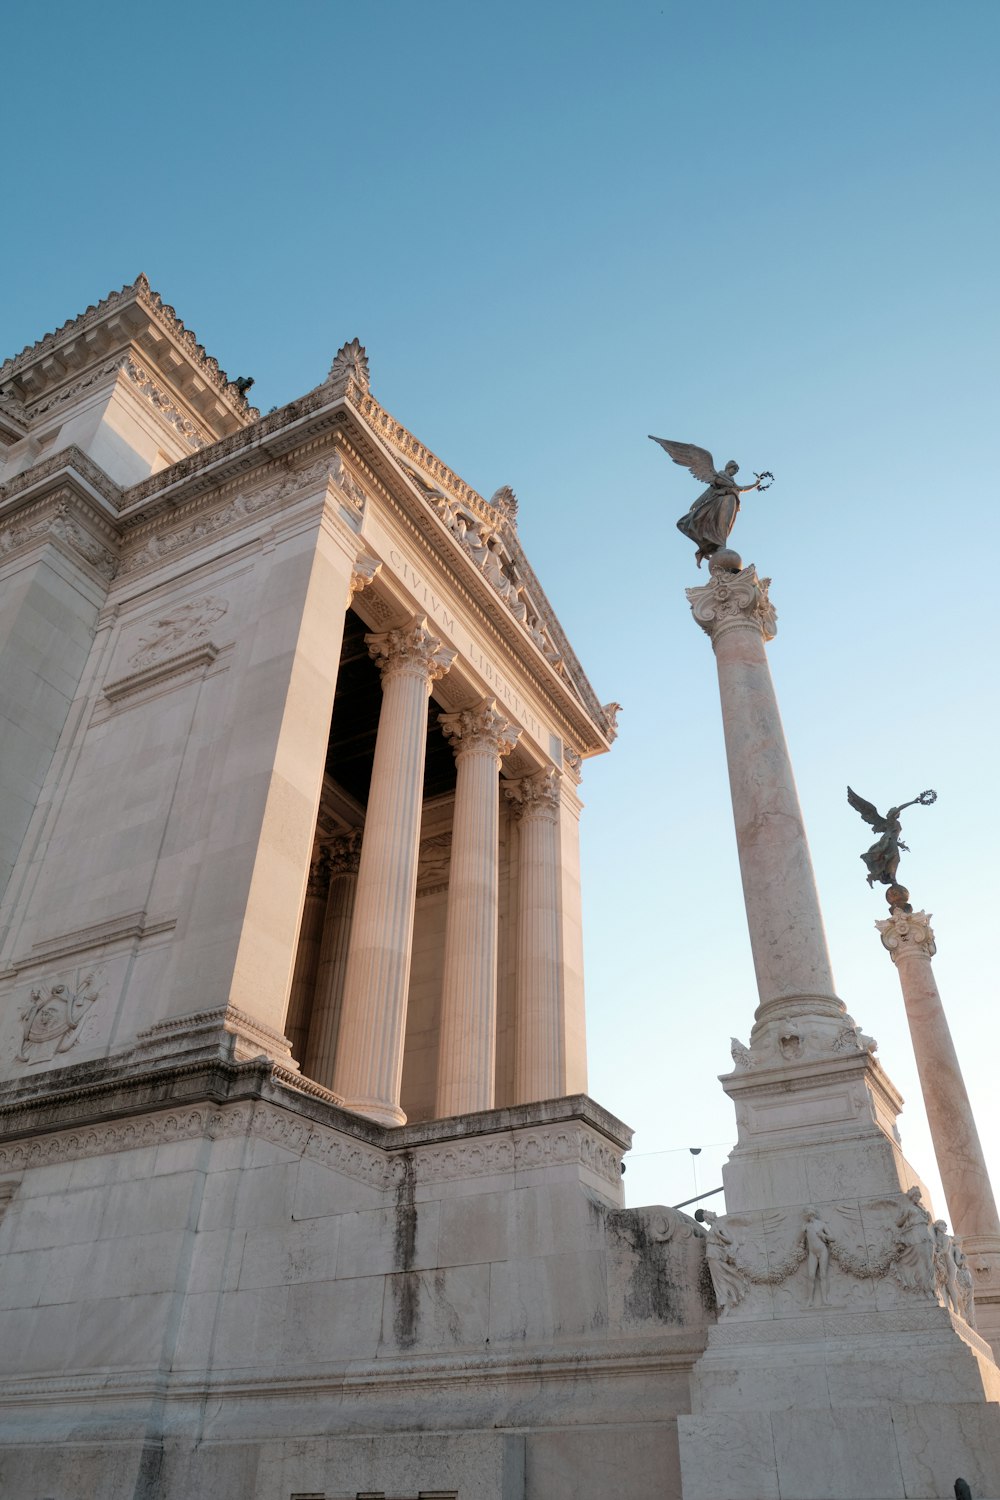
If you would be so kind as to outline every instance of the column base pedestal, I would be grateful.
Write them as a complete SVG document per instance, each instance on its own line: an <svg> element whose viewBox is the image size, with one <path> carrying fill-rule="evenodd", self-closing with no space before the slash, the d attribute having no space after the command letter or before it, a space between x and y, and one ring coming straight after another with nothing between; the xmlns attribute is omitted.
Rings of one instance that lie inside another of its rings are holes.
<svg viewBox="0 0 1000 1500"><path fill-rule="evenodd" d="M342 1098L339 1106L348 1111L365 1117L387 1127L394 1127L407 1124L407 1116L400 1108L376 1099L356 1099Z"/></svg>

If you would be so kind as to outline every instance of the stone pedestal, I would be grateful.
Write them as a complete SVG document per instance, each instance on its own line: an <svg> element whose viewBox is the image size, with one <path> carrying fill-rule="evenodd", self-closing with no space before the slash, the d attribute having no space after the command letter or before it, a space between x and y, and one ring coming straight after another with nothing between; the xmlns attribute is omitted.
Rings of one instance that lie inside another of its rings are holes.
<svg viewBox="0 0 1000 1500"><path fill-rule="evenodd" d="M997 1349L1000 1344L1000 1219L978 1132L932 966L936 945L928 913L893 910L890 917L875 923L897 968L933 1145L953 1231L959 1239L974 1278L977 1328Z"/></svg>
<svg viewBox="0 0 1000 1500"><path fill-rule="evenodd" d="M727 1214L705 1211L707 1260L720 1315L691 1377L691 1415L679 1418L684 1500L883 1500L950 1495L959 1474L981 1495L1000 1495L1000 1376L988 1345L970 1324L971 1309L948 1234L934 1226L919 1183L903 1156L895 1121L902 1101L873 1054L876 1044L860 1030L835 994L806 839L764 648L776 629L767 584L730 552L714 556L710 583L687 592L695 617L711 637L717 658L736 830L759 999L749 1047L733 1040L734 1070L721 1080L736 1109L738 1141L724 1170Z"/></svg>
<svg viewBox="0 0 1000 1500"><path fill-rule="evenodd" d="M426 620L416 618L405 628L367 637L371 654L381 668L383 695L358 878L351 948L346 969L334 1089L350 1108L386 1125L406 1122L399 1104L414 912L427 724L427 702L432 683L446 673L455 655L429 631Z"/></svg>
<svg viewBox="0 0 1000 1500"><path fill-rule="evenodd" d="M498 711L495 701L485 700L475 708L441 716L441 726L455 752L457 775L448 893L436 1114L439 1118L492 1108L494 1103L497 986L499 771L501 758L512 750L520 732Z"/></svg>

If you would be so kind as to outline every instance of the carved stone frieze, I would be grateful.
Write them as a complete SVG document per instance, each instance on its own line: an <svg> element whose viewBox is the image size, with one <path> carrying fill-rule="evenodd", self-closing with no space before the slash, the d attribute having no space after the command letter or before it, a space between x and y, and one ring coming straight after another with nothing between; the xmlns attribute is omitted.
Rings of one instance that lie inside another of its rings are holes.
<svg viewBox="0 0 1000 1500"><path fill-rule="evenodd" d="M65 1053L79 1041L80 1028L103 989L104 983L102 970L92 970L78 975L72 983L44 982L31 989L29 1001L21 1013L22 1029L21 1045L14 1059L16 1063L27 1064L51 1061L54 1057Z"/></svg>
<svg viewBox="0 0 1000 1500"><path fill-rule="evenodd" d="M776 635L776 612L768 597L770 578L759 579L753 564L735 573L719 570L713 573L708 584L685 589L694 618L714 641L728 630L736 628L749 628L760 632L766 642Z"/></svg>
<svg viewBox="0 0 1000 1500"><path fill-rule="evenodd" d="M917 1186L903 1194L882 1199L843 1201L816 1208L762 1210L755 1214L718 1215L707 1209L695 1215L707 1225L706 1256L721 1316L726 1316L746 1302L754 1288L786 1285L793 1302L803 1309L850 1302L850 1284L890 1280L904 1298L938 1302L969 1321L971 1274L960 1279L963 1258L941 1220L932 1225ZM835 1268L847 1279L847 1289L831 1299L831 1272ZM760 1304L747 1315L761 1316Z"/></svg>
<svg viewBox="0 0 1000 1500"><path fill-rule="evenodd" d="M122 491L96 463L76 445L71 444L58 450L29 468L15 475L0 487L0 501L10 500L26 489L37 487L53 476L73 471L87 481L88 486L95 490L105 499L113 511L121 509Z"/></svg>
<svg viewBox="0 0 1000 1500"><path fill-rule="evenodd" d="M900 958L913 955L929 960L936 954L936 943L930 923L931 915L925 912L905 912L896 908L887 919L876 920L875 925L880 934L882 943L897 964Z"/></svg>
<svg viewBox="0 0 1000 1500"><path fill-rule="evenodd" d="M554 822L558 820L560 803L560 775L553 767L528 777L503 782L503 791L519 820L536 819Z"/></svg>
<svg viewBox="0 0 1000 1500"><path fill-rule="evenodd" d="M118 560L114 553L80 524L73 514L70 501L61 497L41 514L34 513L32 517L0 528L0 557L25 550L43 540L57 539L90 565L108 582L116 575Z"/></svg>
<svg viewBox="0 0 1000 1500"><path fill-rule="evenodd" d="M495 699L485 699L475 707L439 715L439 723L458 760L467 754L485 754L495 757L498 770L502 758L512 751L522 732L521 728L512 722L499 710Z"/></svg>
<svg viewBox="0 0 1000 1500"><path fill-rule="evenodd" d="M365 635L370 655L379 667L383 680L395 673L424 677L428 687L447 673L457 653L453 649L444 647L440 639L430 631L426 618L415 618L409 625L378 634Z"/></svg>
<svg viewBox="0 0 1000 1500"><path fill-rule="evenodd" d="M165 613L146 625L138 639L137 648L129 658L129 664L136 669L145 668L209 639L213 627L229 609L229 601L221 596L206 595L168 609Z"/></svg>
<svg viewBox="0 0 1000 1500"><path fill-rule="evenodd" d="M190 448L196 450L206 446L212 439L208 436L179 409L174 402L156 383L150 374L129 355L119 361L118 367L128 380L156 411L160 416L174 427Z"/></svg>

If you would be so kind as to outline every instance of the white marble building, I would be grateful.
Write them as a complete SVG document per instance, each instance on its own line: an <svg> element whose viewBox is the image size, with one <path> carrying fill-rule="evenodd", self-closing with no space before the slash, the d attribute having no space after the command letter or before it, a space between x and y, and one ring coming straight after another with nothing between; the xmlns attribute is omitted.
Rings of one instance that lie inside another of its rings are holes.
<svg viewBox="0 0 1000 1500"><path fill-rule="evenodd" d="M509 487L484 500L378 405L361 345L345 344L322 385L262 418L142 278L0 366L0 1492L6 1500L445 1500L899 1500L945 1496L961 1473L979 1496L1000 1495L1000 1373L974 1321L970 1276L992 1274L987 1232L971 1272L920 1203L894 1127L899 1096L834 992L797 804L763 656L774 615L752 569L715 572L691 603L716 652L761 1009L724 1085L735 1101L740 1139L726 1176L728 1214L703 1228L672 1208L623 1209L620 1170L631 1132L586 1096L577 791L583 761L610 748L618 705L598 703L522 551Z"/></svg>

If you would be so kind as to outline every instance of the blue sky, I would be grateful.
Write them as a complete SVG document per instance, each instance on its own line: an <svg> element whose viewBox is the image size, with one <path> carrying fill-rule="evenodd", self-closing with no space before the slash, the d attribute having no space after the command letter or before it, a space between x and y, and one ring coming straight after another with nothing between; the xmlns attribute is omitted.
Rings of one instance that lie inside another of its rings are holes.
<svg viewBox="0 0 1000 1500"><path fill-rule="evenodd" d="M895 974L872 926L884 907L857 858L870 836L843 800L846 781L882 805L936 786L939 804L908 814L905 880L936 921L938 977L994 1170L1000 1175L1000 1109L996 1101L996 617L992 575L998 235L996 71L1000 10L994 3L555 3L181 4L22 7L5 14L7 153L1 247L0 354L10 354L142 271L232 374L255 375L254 399L265 410L318 383L344 338L366 342L378 399L481 492L514 486L524 544L600 696L625 704L615 752L586 770L584 845L593 1095L638 1128L629 1201L678 1202L693 1181L688 1145L702 1145L698 1186L715 1186L734 1118L714 1075L729 1067L729 1035L747 1036L756 999L740 891L711 649L688 615L683 587L699 580L690 546L673 527L698 490L644 435L658 431L777 475L769 493L747 498L733 541L772 580L780 631L769 651L805 812L840 991L908 1101L900 1124L908 1154L933 1185L935 1174Z"/></svg>

